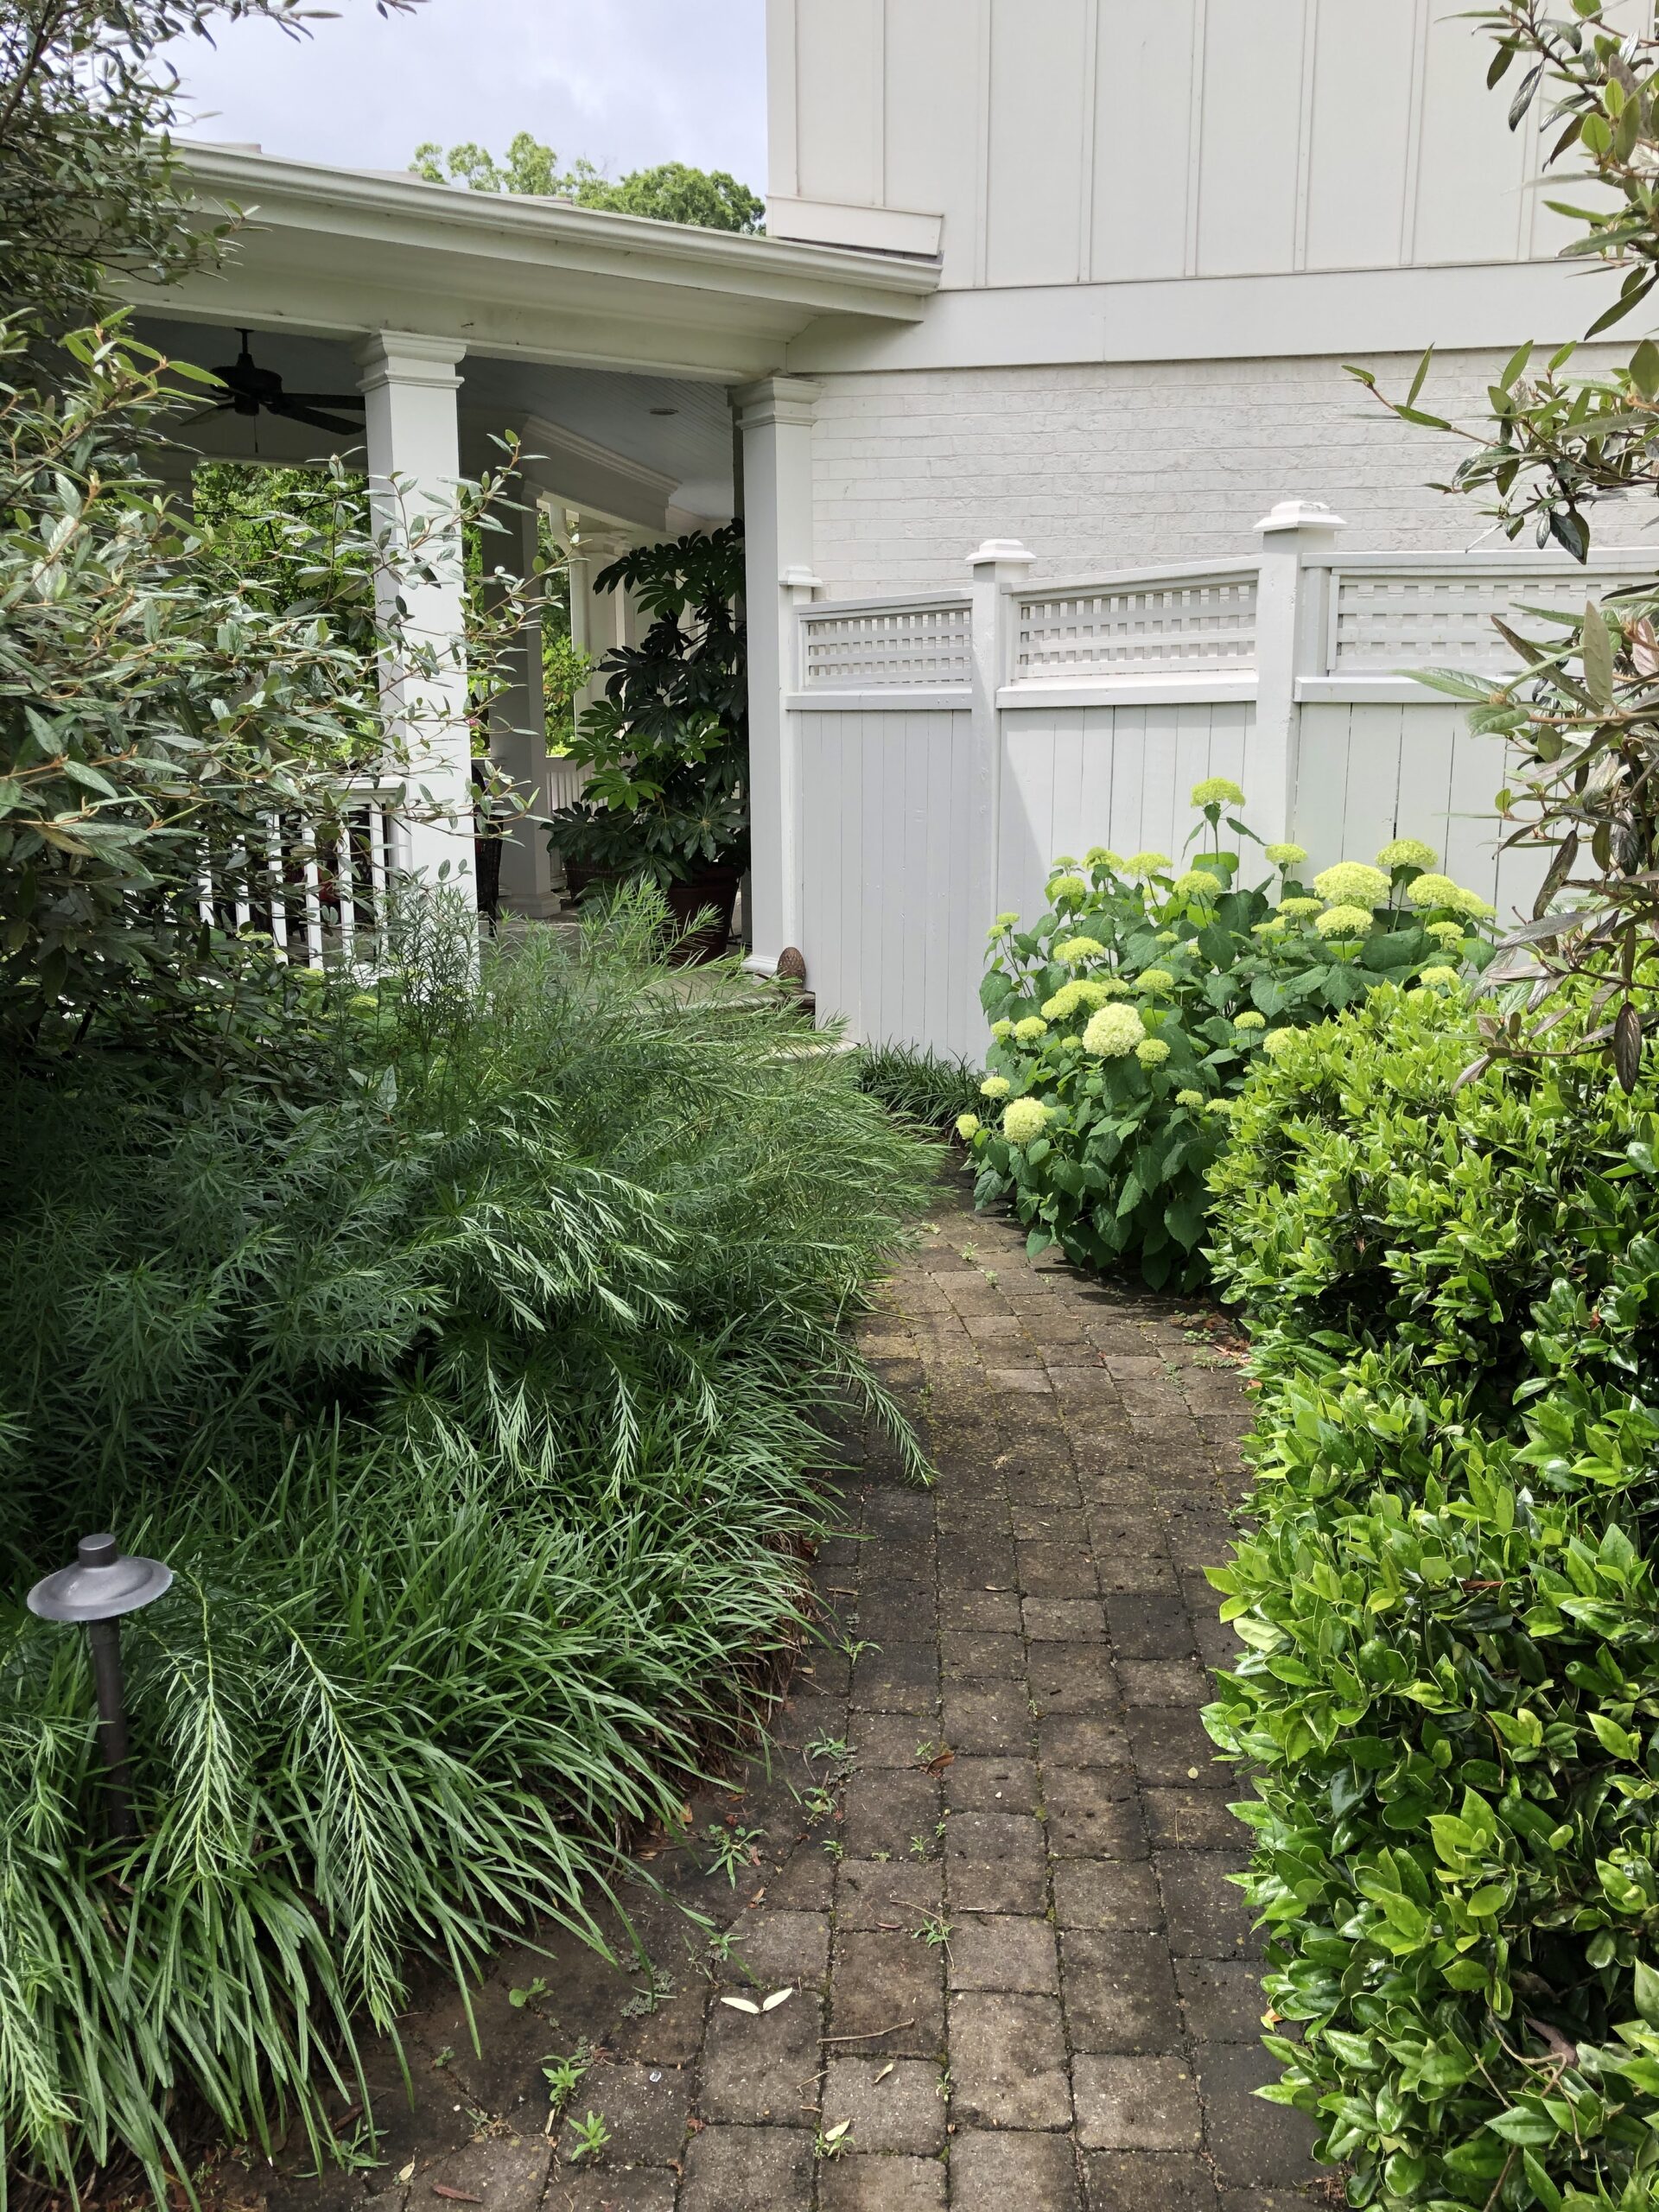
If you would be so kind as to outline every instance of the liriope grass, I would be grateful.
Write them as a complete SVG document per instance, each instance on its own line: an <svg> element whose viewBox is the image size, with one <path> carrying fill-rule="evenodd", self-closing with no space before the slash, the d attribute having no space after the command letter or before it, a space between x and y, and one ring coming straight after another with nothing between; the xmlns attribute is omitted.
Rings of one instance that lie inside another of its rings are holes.
<svg viewBox="0 0 1659 2212"><path fill-rule="evenodd" d="M593 1916L627 1847L762 1708L779 1653L801 1634L801 1554L822 1526L825 1418L852 1393L887 1409L840 1332L931 1180L933 1161L858 1090L846 1055L800 1054L798 1028L728 976L687 985L648 962L652 916L623 912L570 952L543 931L472 979L434 952L385 986L322 1008L312 1057L259 1086L122 1064L6 1079L0 1138L10 1146L0 1314L10 1351L0 1410L9 1595L0 1618L0 2121L7 2158L59 2180L125 2149L160 2183L178 2159L180 2115L256 2139L295 2107L319 2132L325 2091L354 2087L356 2024L391 2024L416 1951L467 1972L504 1931L544 1914L599 1940ZM126 1627L142 1841L123 1853L105 1844L83 1642L25 1613L22 1592L93 1524L172 1560L175 1590Z"/></svg>
<svg viewBox="0 0 1659 2212"><path fill-rule="evenodd" d="M866 1046L857 1055L860 1086L900 1116L932 1127L949 1127L962 1114L976 1110L982 1104L979 1088L983 1071L964 1057L944 1055L932 1047L891 1044Z"/></svg>

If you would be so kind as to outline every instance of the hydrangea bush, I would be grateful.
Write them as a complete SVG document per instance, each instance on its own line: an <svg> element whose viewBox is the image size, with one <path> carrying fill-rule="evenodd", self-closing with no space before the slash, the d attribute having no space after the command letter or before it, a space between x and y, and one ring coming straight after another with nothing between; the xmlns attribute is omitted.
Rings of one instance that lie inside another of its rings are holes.
<svg viewBox="0 0 1659 2212"><path fill-rule="evenodd" d="M1261 848L1273 874L1255 887L1241 884L1239 852L1223 847L1224 829L1260 843L1233 812L1244 795L1229 779L1211 778L1194 787L1196 860L1184 868L1157 850L1122 856L1103 849L1054 862L1045 912L1028 925L1013 912L996 918L981 1001L992 1020L982 1114L964 1113L956 1126L975 1154L978 1202L1013 1201L1037 1251L1057 1240L1073 1261L1098 1269L1135 1257L1152 1284L1186 1288L1204 1276L1205 1175L1226 1140L1228 1111L1255 1060L1290 1031L1332 1016L1388 980L1440 990L1490 958L1486 902L1433 870L1439 855L1421 840L1395 839L1370 864L1342 861L1303 883L1304 849L1287 842Z"/></svg>
<svg viewBox="0 0 1659 2212"><path fill-rule="evenodd" d="M1460 1082L1483 1041L1462 991L1386 989L1337 1022L1295 1033L1247 1090L1212 1179L1215 1277L1250 1322L1260 1394L1250 1531L1213 1580L1244 1648L1205 1716L1214 1737L1252 1774L1250 1899L1268 1930L1265 1988L1283 2081L1265 2093L1310 2114L1325 2157L1350 2164L1347 2202L1389 2212L1645 2212L1659 2200L1659 1592L1652 1556L1659 1481L1659 1092L1646 1080L1627 1098L1591 1056L1495 1066ZM1583 988L1550 1041L1572 1048L1595 1021Z"/></svg>

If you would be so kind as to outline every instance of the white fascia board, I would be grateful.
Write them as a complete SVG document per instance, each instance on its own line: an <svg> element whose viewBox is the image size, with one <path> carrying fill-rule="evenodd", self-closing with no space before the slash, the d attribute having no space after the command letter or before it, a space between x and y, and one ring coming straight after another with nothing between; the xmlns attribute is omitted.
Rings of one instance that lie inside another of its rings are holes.
<svg viewBox="0 0 1659 2212"><path fill-rule="evenodd" d="M474 193L405 177L340 169L227 149L182 148L181 168L205 206L250 211L261 231L279 228L380 248L392 244L421 248L435 257L430 288L437 293L454 277L438 263L515 264L541 285L553 270L582 273L631 285L658 285L792 309L799 325L812 313L913 320L938 282L938 268L915 260L671 224L536 198Z"/></svg>
<svg viewBox="0 0 1659 2212"><path fill-rule="evenodd" d="M770 194L766 205L766 234L772 238L933 259L940 254L944 217L890 207L834 202Z"/></svg>
<svg viewBox="0 0 1659 2212"><path fill-rule="evenodd" d="M679 480L534 414L519 424L522 473L539 488L568 505L621 522L660 531L667 527L668 510Z"/></svg>
<svg viewBox="0 0 1659 2212"><path fill-rule="evenodd" d="M1443 351L1510 349L1523 336L1550 343L1580 334L1612 296L1605 273L1578 264L1553 261L1425 268L1168 279L1097 284L939 291L918 324L901 329L817 322L789 346L791 373L1096 363L1413 353L1433 343Z"/></svg>

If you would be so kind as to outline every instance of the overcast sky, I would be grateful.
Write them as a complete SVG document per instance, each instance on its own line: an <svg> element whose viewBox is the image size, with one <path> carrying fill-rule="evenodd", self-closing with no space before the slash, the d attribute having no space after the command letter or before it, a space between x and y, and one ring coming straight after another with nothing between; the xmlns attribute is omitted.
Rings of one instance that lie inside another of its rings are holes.
<svg viewBox="0 0 1659 2212"><path fill-rule="evenodd" d="M584 155L613 175L671 159L728 171L759 192L766 189L764 0L426 0L412 15L380 18L371 0L331 0L338 19L314 22L309 38L294 41L260 21L227 24L215 49L193 39L173 50L195 114L182 135L260 143L267 152L365 168L405 168L417 143L474 140L499 151L522 128L552 145L564 163Z"/></svg>

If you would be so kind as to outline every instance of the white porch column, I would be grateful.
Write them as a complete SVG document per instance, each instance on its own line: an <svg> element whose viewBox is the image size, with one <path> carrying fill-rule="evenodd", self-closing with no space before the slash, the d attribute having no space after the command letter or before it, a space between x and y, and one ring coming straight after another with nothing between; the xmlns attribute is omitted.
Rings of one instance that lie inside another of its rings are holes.
<svg viewBox="0 0 1659 2212"><path fill-rule="evenodd" d="M507 825L501 852L500 894L505 909L542 918L556 910L552 861L542 822L549 810L542 626L538 601L531 601L529 613L505 648L506 688L489 703L491 758L513 785L530 815ZM516 476L505 489L516 505L500 512L501 529L483 533L486 571L498 568L533 585L539 548L539 510L534 486ZM495 594L498 603L506 595L498 585Z"/></svg>
<svg viewBox="0 0 1659 2212"><path fill-rule="evenodd" d="M779 953L787 945L803 946L801 823L797 738L784 698L793 685L794 607L791 571L810 575L812 565L811 431L818 385L780 375L739 389L731 395L741 433L748 687L749 785L753 854L750 882L751 954L747 964L760 973L773 973Z"/></svg>
<svg viewBox="0 0 1659 2212"><path fill-rule="evenodd" d="M357 349L365 416L372 524L385 556L377 570L377 598L385 618L403 613L403 629L413 645L431 647L435 658L429 671L388 654L381 670L382 698L408 749L408 766L401 772L420 819L405 825L402 852L411 874L454 888L470 909L474 900L473 801L463 615L461 538L454 508L460 469L457 399L461 342L419 334L386 331L366 339ZM438 524L421 542L418 564L401 556L427 522Z"/></svg>
<svg viewBox="0 0 1659 2212"><path fill-rule="evenodd" d="M1321 503L1289 500L1279 502L1256 527L1262 539L1255 614L1256 698L1250 813L1268 842L1294 836L1299 763L1300 711L1296 698L1297 679L1317 666L1331 571L1305 566L1309 556L1331 553L1345 523Z"/></svg>

